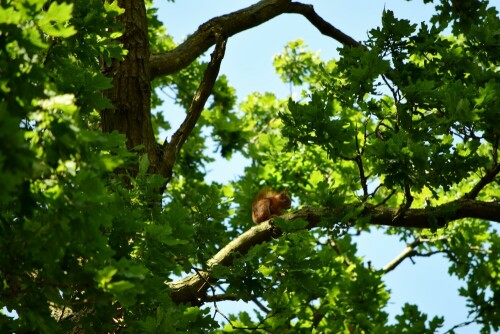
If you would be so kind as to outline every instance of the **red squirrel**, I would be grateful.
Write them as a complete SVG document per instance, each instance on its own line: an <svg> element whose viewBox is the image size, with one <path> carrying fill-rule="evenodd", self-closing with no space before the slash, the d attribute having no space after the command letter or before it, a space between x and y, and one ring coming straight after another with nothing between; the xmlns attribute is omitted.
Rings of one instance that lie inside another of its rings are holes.
<svg viewBox="0 0 500 334"><path fill-rule="evenodd" d="M259 224L264 221L276 216L282 215L284 210L291 208L291 199L285 188L279 193L271 189L262 189L257 195L254 200L252 204L252 219L255 224Z"/></svg>

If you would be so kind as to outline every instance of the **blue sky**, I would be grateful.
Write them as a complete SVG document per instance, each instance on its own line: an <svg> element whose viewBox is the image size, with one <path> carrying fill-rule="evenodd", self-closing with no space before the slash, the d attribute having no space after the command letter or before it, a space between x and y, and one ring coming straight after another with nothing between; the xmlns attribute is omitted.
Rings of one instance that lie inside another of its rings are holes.
<svg viewBox="0 0 500 334"><path fill-rule="evenodd" d="M281 98L287 98L290 93L290 86L281 82L272 65L274 55L282 52L286 42L302 38L312 51L319 51L322 59L327 60L337 57L338 42L322 35L304 18L297 15L289 14L274 19L258 27L231 37L228 42L226 54L221 67L221 72L227 76L231 85L235 87L240 101L247 95L255 91L263 92L267 91L272 92ZM386 311L393 316L400 312L401 306L406 302L418 305L420 309L431 317L437 315L445 317L445 324L443 332L452 326L467 320L467 312L464 299L458 296L457 290L461 283L447 274L448 264L440 256L429 258L416 258L413 263L407 259L395 270L387 274L384 280L392 293L390 301ZM317 12L325 19L336 27L357 40L365 40L369 30L380 25L381 12L384 8L394 11L396 17L408 19L414 23L419 23L430 18L434 10L433 6L425 5L420 1L389 0L383 1L352 0L348 1L332 0L303 1L301 2L313 4ZM156 0L155 4L159 9L159 18L166 24L168 33L174 36L175 41L179 43L210 18L243 8L257 2L244 0L177 0L173 3L162 0ZM358 244L358 253L370 261L374 267L381 268L404 250L405 246L395 238L376 233L359 237ZM217 157L216 162L206 167L209 172L207 181L223 182L235 179L242 174L246 161L236 154L230 162ZM182 112L168 102L160 108L165 114L165 118L172 121L173 130L181 122ZM226 302L218 306L225 312L230 313L242 308L248 310L255 307L235 302ZM471 326L455 331L462 334L478 332L478 328ZM490 1L493 6L500 7L500 0ZM298 87L293 93L299 93Z"/></svg>

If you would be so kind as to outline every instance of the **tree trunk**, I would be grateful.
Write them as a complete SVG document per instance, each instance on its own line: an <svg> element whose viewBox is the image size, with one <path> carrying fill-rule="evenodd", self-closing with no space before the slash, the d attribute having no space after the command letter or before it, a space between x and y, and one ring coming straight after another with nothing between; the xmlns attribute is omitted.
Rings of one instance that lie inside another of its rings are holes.
<svg viewBox="0 0 500 334"><path fill-rule="evenodd" d="M139 152L147 152L150 162L150 172L158 172L159 162L158 145L154 136L151 120L151 85L149 65L150 57L146 9L144 0L119 0L119 5L126 11L117 18L125 25L124 35L119 39L128 53L123 61L114 60L110 65L106 65L104 72L106 76L113 78L113 88L105 92L105 96L110 100L113 106L111 109L104 110L101 114L102 128L104 132L111 132L116 130L127 137L126 145L130 149L139 145L145 145Z"/></svg>

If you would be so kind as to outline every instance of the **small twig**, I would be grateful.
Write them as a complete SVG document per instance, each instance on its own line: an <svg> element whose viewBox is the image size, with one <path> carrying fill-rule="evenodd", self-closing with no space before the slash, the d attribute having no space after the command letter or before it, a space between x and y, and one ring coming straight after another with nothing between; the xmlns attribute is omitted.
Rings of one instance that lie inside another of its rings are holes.
<svg viewBox="0 0 500 334"><path fill-rule="evenodd" d="M312 5L295 2L292 2L288 8L285 12L290 13L300 14L304 16L308 21L318 29L321 33L334 39L345 45L352 47L358 47L367 50L367 48L363 45L333 26L316 13Z"/></svg>
<svg viewBox="0 0 500 334"><path fill-rule="evenodd" d="M414 198L411 193L411 190L408 182L406 181L404 184L405 198L405 202L400 207L396 213L393 219L393 222L397 222L411 206L413 202Z"/></svg>
<svg viewBox="0 0 500 334"><path fill-rule="evenodd" d="M436 250L438 251L433 251L425 253L415 252L414 256L421 257L430 257L437 254L441 254L443 253L447 254L447 252L440 250Z"/></svg>
<svg viewBox="0 0 500 334"><path fill-rule="evenodd" d="M262 126L258 133L250 139L250 143L254 144L258 140L259 136L265 132L270 126L273 121L277 119L278 118L272 118Z"/></svg>
<svg viewBox="0 0 500 334"><path fill-rule="evenodd" d="M363 200L366 200L369 196L367 184L367 179L365 174L361 156L362 156L362 153L360 149L359 142L357 134L358 134L358 127L356 122L356 131L355 138L356 150L357 154L355 160L357 166L359 171L360 179L363 191Z"/></svg>
<svg viewBox="0 0 500 334"><path fill-rule="evenodd" d="M369 195L368 191L367 180L366 176L364 172L364 169L361 157L361 155L358 155L355 160L356 164L357 164L360 176L360 179L363 191L363 200L365 200L367 199Z"/></svg>
<svg viewBox="0 0 500 334"><path fill-rule="evenodd" d="M393 188L390 193L379 203L374 206L376 208L382 206L384 206L387 202L396 192L395 188L394 190ZM375 190L373 194L373 196L378 189L378 188L382 186L383 185L379 185Z"/></svg>
<svg viewBox="0 0 500 334"><path fill-rule="evenodd" d="M471 191L463 196L463 199L475 199L478 195L481 190L488 184L492 182L500 171L500 164L496 164L493 168L487 171L486 173L473 188Z"/></svg>
<svg viewBox="0 0 500 334"><path fill-rule="evenodd" d="M51 53L54 46L59 43L59 40L57 39L53 39L49 45L49 48L48 46L43 62L44 67L46 65L47 65L49 58L50 53Z"/></svg>
<svg viewBox="0 0 500 334"><path fill-rule="evenodd" d="M66 305L64 305L61 310L60 317L59 315L58 322L60 322L62 320L65 314L66 309Z"/></svg>
<svg viewBox="0 0 500 334"><path fill-rule="evenodd" d="M379 139L385 142L386 138L384 138L380 130L380 127L384 127L391 131L394 131L394 129L388 125L384 123L385 118L381 118L377 123L377 125L374 131L375 136Z"/></svg>
<svg viewBox="0 0 500 334"><path fill-rule="evenodd" d="M401 95L399 89L396 89L390 84L386 75L382 75L382 79L387 86L388 88L391 92L392 93L396 109L396 116L394 129L397 133L399 130L399 115L401 111L400 109L401 107L400 103L401 101Z"/></svg>
<svg viewBox="0 0 500 334"><path fill-rule="evenodd" d="M381 183L378 185L377 185L375 189L368 195L373 198L381 188L385 186L385 184ZM396 190L392 189L390 194L385 198L384 198L382 202L376 205L377 206L384 205L392 196L395 192L395 191Z"/></svg>
<svg viewBox="0 0 500 334"><path fill-rule="evenodd" d="M215 310L214 316L213 316L215 319L215 314L218 313L232 326L234 327L230 319L218 308L216 294L215 289L211 283L202 275L201 274L197 268L193 267L193 268L196 273L209 287L212 291L212 296L213 306Z"/></svg>
<svg viewBox="0 0 500 334"><path fill-rule="evenodd" d="M328 240L330 246L334 249L336 253L344 259L346 266L348 266L352 265L352 263L344 254L341 250L337 242L331 237L329 237Z"/></svg>
<svg viewBox="0 0 500 334"><path fill-rule="evenodd" d="M270 310L265 306L255 297L253 297L252 300L257 306L258 308L259 306L259 309L267 314L268 314L272 311Z"/></svg>
<svg viewBox="0 0 500 334"><path fill-rule="evenodd" d="M257 297L252 296L251 300L256 304L259 309L267 314L269 314L271 311L260 302L257 298ZM226 290L220 286L218 286L219 289L224 292L224 295L228 296L232 296L227 294L226 295ZM241 295L240 297L237 297L237 299L226 299L229 300L239 300L241 299ZM219 296L224 296L222 295L221 295Z"/></svg>
<svg viewBox="0 0 500 334"><path fill-rule="evenodd" d="M165 96L174 101L176 100L176 97L174 96L172 96L168 93L167 93L163 87L160 87L159 89ZM169 86L168 88L170 88L172 90Z"/></svg>
<svg viewBox="0 0 500 334"><path fill-rule="evenodd" d="M480 316L476 316L475 318L469 321L463 322L456 325L452 327L447 331L443 334L454 333L455 330L462 327L465 327L476 322L479 317Z"/></svg>
<svg viewBox="0 0 500 334"><path fill-rule="evenodd" d="M199 291L201 291L204 287L206 285L210 286L209 287L212 291L213 295L215 295L215 289L201 273L197 268L193 267L191 268L196 272L197 276L201 278L204 283L200 288Z"/></svg>
<svg viewBox="0 0 500 334"><path fill-rule="evenodd" d="M413 256L430 256L434 254L432 252L425 254L420 254L415 251L417 247L424 243L434 243L440 241L444 241L448 239L446 236L440 236L440 237L428 239L419 237L414 241L406 246L406 248L394 259L384 266L382 270L387 273L393 270L407 258L411 258ZM440 253L441 251L436 252Z"/></svg>
<svg viewBox="0 0 500 334"><path fill-rule="evenodd" d="M494 165L497 165L498 163L498 151L500 143L500 136L496 136L496 140L493 146L493 150L492 155Z"/></svg>

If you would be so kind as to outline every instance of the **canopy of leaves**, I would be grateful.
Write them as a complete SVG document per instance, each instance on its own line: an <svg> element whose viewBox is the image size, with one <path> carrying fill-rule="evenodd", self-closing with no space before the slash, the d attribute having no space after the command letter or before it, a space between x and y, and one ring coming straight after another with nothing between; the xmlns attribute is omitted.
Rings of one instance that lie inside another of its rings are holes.
<svg viewBox="0 0 500 334"><path fill-rule="evenodd" d="M392 322L384 310L391 294L381 279L407 257L443 254L449 261L448 272L464 283L458 293L466 299L471 318L463 322L480 324L481 334L500 330L500 239L493 226L500 221L498 148L500 140L500 22L497 11L485 1L436 1L436 12L427 25L397 18L390 10L383 12L380 26L371 30L366 42L353 41L322 20L310 7L284 0L263 0L246 11L219 18L219 24L205 23L183 44L177 45L158 19L150 1L48 0L0 1L0 280L0 333L174 333L231 332L296 333L435 333L444 325L441 317L430 318L408 302ZM301 40L291 41L273 63L283 82L303 87L301 99L280 100L273 93L257 92L238 101L235 90L224 75L216 78L200 111L195 107L223 49L221 40L280 14L289 12L302 14L322 32L342 42L339 59L324 61ZM151 79L151 85L128 94L144 94L154 108L162 104L160 90L166 91L186 113L187 127L176 133L184 138L173 151L163 134L172 127L168 113L151 113L150 128L139 128L140 134L151 129L159 146L127 146L127 133L103 130L104 114L119 106L108 98L115 82L131 79L109 70L143 56L125 46L138 35L147 38L152 61L136 76ZM408 252L383 268L374 268L356 253L357 235L386 224L384 231L408 243ZM262 187L285 188L292 195L295 212L254 227L251 221L252 199ZM214 141L222 160L240 152L250 163L240 178L225 184L205 182L206 163L213 160L207 152ZM220 324L205 305L226 300L238 300L258 306L255 313L223 314L225 321ZM126 20L125 10L144 6L148 31L139 31ZM218 46L210 63L197 59L211 40ZM163 162L175 162L171 175L158 173L157 156L167 156ZM200 51L192 61L185 47Z"/></svg>

